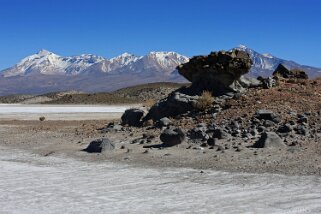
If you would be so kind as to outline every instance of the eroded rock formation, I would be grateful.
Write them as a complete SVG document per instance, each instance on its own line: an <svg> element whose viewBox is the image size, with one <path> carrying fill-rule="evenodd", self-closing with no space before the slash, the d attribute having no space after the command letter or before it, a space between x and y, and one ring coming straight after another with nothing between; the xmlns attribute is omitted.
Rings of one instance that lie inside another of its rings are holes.
<svg viewBox="0 0 321 214"><path fill-rule="evenodd" d="M252 65L252 61L248 53L244 51L238 50L234 50L230 51L223 51L213 52L206 56L198 56L191 58L189 62L181 65L177 68L180 74L188 80L192 82L191 91L197 94L205 90L212 91L214 95L221 95L230 92L242 92L244 89L244 85L252 84L249 82L243 81L242 75L248 73Z"/></svg>

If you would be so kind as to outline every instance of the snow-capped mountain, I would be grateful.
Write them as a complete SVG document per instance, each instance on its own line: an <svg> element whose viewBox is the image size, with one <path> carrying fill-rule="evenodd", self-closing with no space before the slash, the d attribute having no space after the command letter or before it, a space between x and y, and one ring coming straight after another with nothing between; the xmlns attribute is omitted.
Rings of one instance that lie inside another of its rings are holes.
<svg viewBox="0 0 321 214"><path fill-rule="evenodd" d="M104 60L105 58L89 54L84 54L79 56L67 57L62 57L46 50L41 50L37 53L22 59L19 63L12 67L7 69L2 72L5 77L10 77L19 75L20 76L27 75L33 73L38 73L46 75L60 75L64 74L69 75L73 75L81 73L85 69L90 66L94 64Z"/></svg>
<svg viewBox="0 0 321 214"><path fill-rule="evenodd" d="M42 50L37 53L23 59L18 63L12 67L0 72L0 95L17 94L38 94L57 91L75 90L89 92L110 91L129 86L146 83L157 82L187 82L184 78L178 74L176 67L181 64L189 61L189 58L174 52L151 52L144 56L136 56L132 54L126 53L110 59L90 54L85 54L77 56L63 57L45 50ZM254 63L250 73L251 76L270 76L277 66L281 63L290 68L298 68L307 72L310 77L321 76L321 69L300 65L292 61L285 60L275 57L270 54L261 54L245 46L241 45L235 48L247 51L251 56Z"/></svg>
<svg viewBox="0 0 321 214"><path fill-rule="evenodd" d="M253 65L251 69L250 75L253 76L257 77L258 76L262 76L266 77L271 75L277 67L281 63L285 66L290 69L294 69L295 68L303 70L308 73L309 77L313 77L320 76L321 74L321 68L317 68L298 64L298 63L288 60L281 59L274 56L268 53L261 54L243 45L240 45L237 47L233 49L236 49L245 51L249 53L253 61Z"/></svg>
<svg viewBox="0 0 321 214"><path fill-rule="evenodd" d="M176 68L180 64L188 62L189 58L174 52L151 52L144 56L137 56L128 53L109 59L89 54L69 57L62 57L46 50L41 50L38 53L25 58L17 64L10 68L0 72L0 95L23 93L24 94L37 94L55 91L59 91L74 90L91 92L116 90L120 88L139 84L155 82L187 82L184 78L177 73Z"/></svg>
<svg viewBox="0 0 321 214"><path fill-rule="evenodd" d="M126 53L110 59L108 59L98 56L89 54L85 54L78 56L66 57L62 57L46 50L42 50L35 54L23 59L19 63L12 67L3 71L4 77L23 76L30 74L35 74L37 73L47 75L75 75L95 73L111 73L132 72L136 73L145 72L160 72L166 75L170 75L176 68L180 64L187 62L188 58L177 53L173 52L151 52L145 56L136 56L132 54Z"/></svg>

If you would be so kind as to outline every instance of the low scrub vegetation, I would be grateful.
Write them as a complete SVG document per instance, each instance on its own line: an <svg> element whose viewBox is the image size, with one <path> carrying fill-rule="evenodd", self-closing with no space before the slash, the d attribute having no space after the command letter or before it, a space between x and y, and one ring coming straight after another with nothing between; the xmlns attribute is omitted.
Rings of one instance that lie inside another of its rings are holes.
<svg viewBox="0 0 321 214"><path fill-rule="evenodd" d="M204 110L207 109L212 106L212 105L214 101L214 97L213 97L211 92L209 91L203 91L201 95L195 105L196 108L200 110Z"/></svg>

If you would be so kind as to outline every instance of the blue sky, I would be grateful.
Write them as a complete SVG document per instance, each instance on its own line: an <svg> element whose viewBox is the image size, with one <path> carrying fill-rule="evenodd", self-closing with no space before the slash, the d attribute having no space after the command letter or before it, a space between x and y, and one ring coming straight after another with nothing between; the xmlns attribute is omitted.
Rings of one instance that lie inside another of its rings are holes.
<svg viewBox="0 0 321 214"><path fill-rule="evenodd" d="M214 50L229 49L239 44L243 44L262 53L269 52L276 56L312 66L321 67L321 0L271 0L267 1L255 0L232 0L228 1L218 0L88 0L0 0L0 70L13 65L25 56L32 54L43 48L64 56L91 53L110 58L124 52L128 52L138 55L142 55L152 51L175 51L188 56L208 53Z"/></svg>

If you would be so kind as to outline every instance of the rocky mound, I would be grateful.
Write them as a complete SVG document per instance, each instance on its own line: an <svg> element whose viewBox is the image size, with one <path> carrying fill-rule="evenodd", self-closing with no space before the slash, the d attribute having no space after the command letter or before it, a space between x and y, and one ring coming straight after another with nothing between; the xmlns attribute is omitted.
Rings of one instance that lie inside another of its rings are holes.
<svg viewBox="0 0 321 214"><path fill-rule="evenodd" d="M142 154L151 154L150 157L159 157L157 161L161 162L166 154L167 159L176 161L174 156L178 159L177 163L193 162L192 166L201 166L205 165L222 169L230 168L249 172L251 168L257 171L268 171L279 172L283 170L305 174L310 173L320 174L319 162L321 147L321 79L314 80L296 79L291 78L280 81L274 85L249 88L242 93L233 92L229 97L230 91L218 96L209 98L210 93L204 93L196 95L189 94L193 86L179 89L153 106L145 117L143 111L136 109L127 112L123 116L122 126L109 125L104 131L111 133L120 132L131 147L145 149ZM204 108L199 108L198 102L205 102ZM270 78L270 80L278 81L278 78ZM179 151L176 155L173 151ZM185 154L184 159L181 154Z"/></svg>
<svg viewBox="0 0 321 214"><path fill-rule="evenodd" d="M232 97L238 93L244 92L247 88L260 86L263 83L254 79L249 79L243 76L245 74L249 72L252 62L248 53L238 50L233 50L228 52L224 51L214 52L207 56L197 56L192 58L189 62L179 66L178 69L179 73L192 82L191 86L181 88L173 92L166 98L160 101L153 106L145 118L146 121L151 119L155 121L165 117L170 117L182 114L197 109L198 104L202 98L200 96L205 90L218 97L222 97L224 100L227 96ZM221 98L216 99L221 101ZM215 113L217 109L212 112Z"/></svg>

